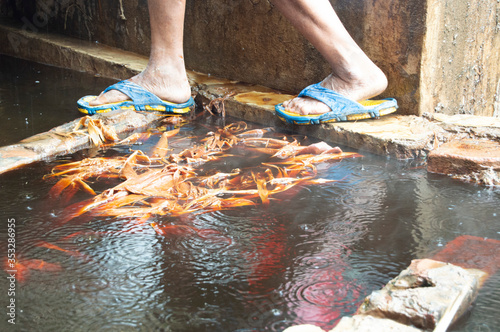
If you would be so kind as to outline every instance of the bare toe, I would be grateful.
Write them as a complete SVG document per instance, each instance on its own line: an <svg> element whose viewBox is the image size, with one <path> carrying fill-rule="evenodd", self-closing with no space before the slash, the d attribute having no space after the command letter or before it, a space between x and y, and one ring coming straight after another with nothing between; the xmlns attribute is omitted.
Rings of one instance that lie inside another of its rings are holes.
<svg viewBox="0 0 500 332"><path fill-rule="evenodd" d="M89 101L89 105L92 106L96 106L104 104L119 102L124 101L130 98L124 94L119 91L115 90L112 90L105 93L102 93L97 97L93 100Z"/></svg>
<svg viewBox="0 0 500 332"><path fill-rule="evenodd" d="M300 115L319 114L325 113L330 110L328 106L321 102L311 98L307 97L298 97L289 101L285 107L289 111L293 113L302 114Z"/></svg>

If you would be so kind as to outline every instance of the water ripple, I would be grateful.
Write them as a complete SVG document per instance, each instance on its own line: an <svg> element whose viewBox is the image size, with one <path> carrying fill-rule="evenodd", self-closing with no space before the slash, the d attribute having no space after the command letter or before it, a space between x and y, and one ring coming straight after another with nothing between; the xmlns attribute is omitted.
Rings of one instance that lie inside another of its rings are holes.
<svg viewBox="0 0 500 332"><path fill-rule="evenodd" d="M347 281L342 278L335 280L321 281L302 287L298 290L297 299L306 301L311 305L335 308L340 306L347 312L348 312L356 308L355 304L359 298L360 294L360 288L355 281Z"/></svg>
<svg viewBox="0 0 500 332"><path fill-rule="evenodd" d="M124 272L125 280L133 284L129 287L134 290L140 289L142 291L150 289L154 289L159 283L164 273L164 272L160 266L153 265L152 266L150 262L131 267Z"/></svg>
<svg viewBox="0 0 500 332"><path fill-rule="evenodd" d="M110 282L99 275L95 275L87 274L88 275L83 275L79 277L79 279L74 281L71 285L71 290L78 293L96 293L100 291L109 288Z"/></svg>

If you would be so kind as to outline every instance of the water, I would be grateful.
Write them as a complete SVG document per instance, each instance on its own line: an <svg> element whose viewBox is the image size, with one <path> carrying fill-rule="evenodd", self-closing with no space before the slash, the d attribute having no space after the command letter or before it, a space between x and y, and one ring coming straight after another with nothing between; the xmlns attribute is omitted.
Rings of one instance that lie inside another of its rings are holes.
<svg viewBox="0 0 500 332"><path fill-rule="evenodd" d="M75 101L84 95L93 94L103 89L114 81L108 79L98 78L88 74L29 62L19 59L0 55L0 118L0 146L16 143L20 140L32 135L49 130L54 127L73 120L81 115L75 107Z"/></svg>
<svg viewBox="0 0 500 332"><path fill-rule="evenodd" d="M195 234L161 237L146 225L141 231L126 232L130 218L88 218L84 216L63 224L59 220L66 204L63 199L49 199L46 195L56 180L43 178L57 162L37 164L0 176L2 222L0 240L1 248L7 248L7 221L15 219L16 253L20 259L41 259L56 266L44 271L32 269L15 288L16 326L9 325L5 313L0 320L0 330L40 331L281 331L292 324L311 323L329 330L342 316L352 315L365 297L381 287L407 267L412 259L429 257L441 250L446 243L463 234L500 239L499 212L499 191L458 182L443 176L430 175L416 162L402 162L364 153L365 157L318 165L319 177L340 180L333 183L311 186L283 194L268 207L252 206L201 214L190 214L179 217L157 216L148 221L189 225L218 232L216 237L200 237ZM454 331L495 331L500 323L500 280L498 272L484 285L472 310L454 327ZM184 126L169 147L180 150L196 142L196 137L224 124L224 120L202 117ZM93 91L85 91L80 94L59 98L64 106L47 108L41 103L34 103L32 112L54 112L55 116L75 107L71 105L79 96ZM252 163L250 158L234 158L229 161L204 165L225 171ZM47 92L63 88L78 92L79 80L56 81L47 82ZM40 66L48 77L53 70L65 75L78 75L95 83L97 92L108 82L81 74ZM5 272L0 280L1 307L5 309L11 296L7 296L9 283ZM39 246L40 241L55 243L70 253ZM107 150L106 156L129 152L127 147ZM131 148L148 150L155 142L151 142ZM79 193L72 202L88 199L88 194ZM96 182L89 185L102 190L114 182L100 186ZM84 152L63 159L72 160L84 157Z"/></svg>

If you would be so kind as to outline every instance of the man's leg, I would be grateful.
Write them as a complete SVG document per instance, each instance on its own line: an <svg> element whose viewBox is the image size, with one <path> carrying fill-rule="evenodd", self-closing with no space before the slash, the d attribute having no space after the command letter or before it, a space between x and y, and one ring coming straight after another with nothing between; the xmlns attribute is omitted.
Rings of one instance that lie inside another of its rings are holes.
<svg viewBox="0 0 500 332"><path fill-rule="evenodd" d="M183 35L185 8L185 0L148 0L150 18L151 32L151 52L148 64L144 71L129 80L145 88L159 97L165 100L177 103L186 102L190 97L190 86L187 78L184 61L183 50ZM93 106L106 103L126 100L129 98L117 90L112 90L105 94L101 94L97 99L88 103Z"/></svg>
<svg viewBox="0 0 500 332"><path fill-rule="evenodd" d="M341 22L328 0L272 0L272 2L282 13L316 48L329 63L333 72L321 82L321 86L335 91L351 99L359 101L373 97L384 91L387 86L387 80L384 74L365 54L351 37ZM324 113L331 110L324 104L311 98L296 98L284 103L284 107L289 111L302 114L315 114Z"/></svg>

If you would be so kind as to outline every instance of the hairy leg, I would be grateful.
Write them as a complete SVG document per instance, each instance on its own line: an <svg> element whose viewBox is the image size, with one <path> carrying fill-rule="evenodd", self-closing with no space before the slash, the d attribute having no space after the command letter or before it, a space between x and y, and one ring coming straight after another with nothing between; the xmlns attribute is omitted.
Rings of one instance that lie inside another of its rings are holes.
<svg viewBox="0 0 500 332"><path fill-rule="evenodd" d="M295 28L307 38L330 64L332 73L321 82L321 86L335 91L354 100L359 101L373 97L384 91L387 86L387 79L383 72L372 62L351 37L345 28L328 0L272 0L272 2L292 24ZM295 98L284 103L284 107L289 111L301 114L321 114L331 110L325 104L310 98Z"/></svg>
<svg viewBox="0 0 500 332"><path fill-rule="evenodd" d="M185 9L185 0L149 0L148 3L150 18L151 32L151 51L148 64L144 71L129 80L145 88L159 97L165 100L178 103L184 102L188 100L191 92L185 69L183 50L183 33ZM130 98L115 89L99 96L88 104L93 105L98 105L111 102L123 101Z"/></svg>

